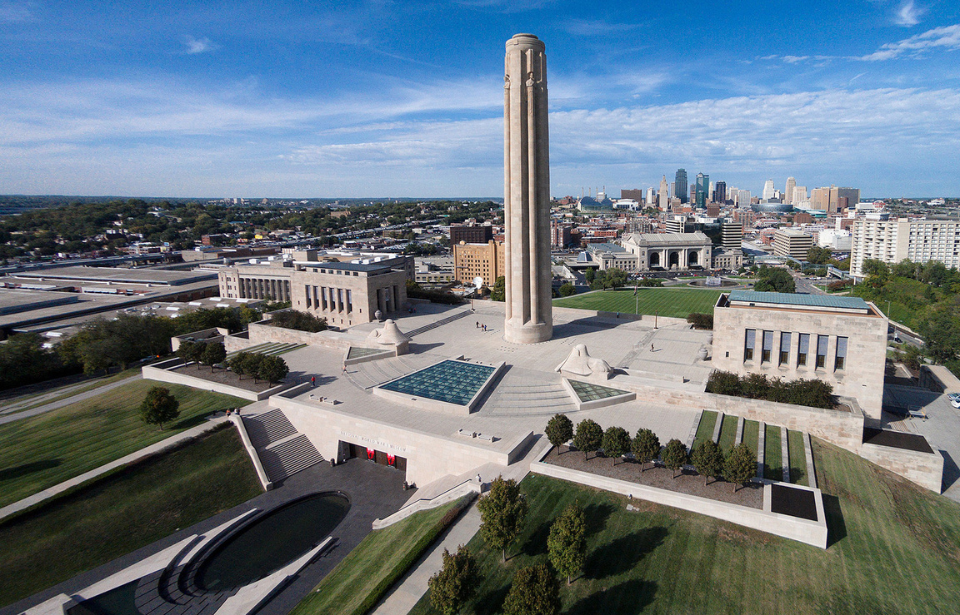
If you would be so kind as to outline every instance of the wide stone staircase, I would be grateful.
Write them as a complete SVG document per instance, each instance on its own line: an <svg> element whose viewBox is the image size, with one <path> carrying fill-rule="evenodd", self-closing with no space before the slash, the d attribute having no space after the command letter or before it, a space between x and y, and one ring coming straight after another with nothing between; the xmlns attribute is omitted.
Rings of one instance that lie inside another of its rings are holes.
<svg viewBox="0 0 960 615"><path fill-rule="evenodd" d="M559 381L551 381L521 368L512 367L506 374L501 382L483 405L486 416L551 416L559 413L576 412L578 408Z"/></svg>
<svg viewBox="0 0 960 615"><path fill-rule="evenodd" d="M323 457L305 435L299 433L286 417L281 410L275 409L262 414L242 417L245 428L256 451L264 470L271 482L278 482L303 470L323 461Z"/></svg>
<svg viewBox="0 0 960 615"><path fill-rule="evenodd" d="M422 369L440 360L436 357L417 355L403 355L379 360L356 364L348 368L347 377L358 387L367 390L389 381Z"/></svg>

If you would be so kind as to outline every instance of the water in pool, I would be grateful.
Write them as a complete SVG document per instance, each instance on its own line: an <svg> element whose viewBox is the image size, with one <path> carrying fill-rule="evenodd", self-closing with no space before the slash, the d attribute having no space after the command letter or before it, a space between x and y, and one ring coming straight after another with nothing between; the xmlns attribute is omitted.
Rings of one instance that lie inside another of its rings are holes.
<svg viewBox="0 0 960 615"><path fill-rule="evenodd" d="M197 587L204 590L219 590L240 587L258 580L291 562L308 551L325 538L339 524L350 508L350 501L342 494L326 493L306 497L276 510L268 513L242 530L216 549L201 565L195 578Z"/></svg>

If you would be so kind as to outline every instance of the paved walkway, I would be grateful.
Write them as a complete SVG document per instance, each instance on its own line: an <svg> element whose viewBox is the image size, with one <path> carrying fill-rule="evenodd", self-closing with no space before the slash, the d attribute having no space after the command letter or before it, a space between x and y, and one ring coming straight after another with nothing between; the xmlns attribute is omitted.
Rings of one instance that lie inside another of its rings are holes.
<svg viewBox="0 0 960 615"><path fill-rule="evenodd" d="M454 525L449 528L439 543L406 574L373 613L373 615L406 615L416 604L427 591L429 578L442 567L442 555L444 548L454 553L459 545L467 544L479 529L481 522L479 511L474 503L469 508Z"/></svg>
<svg viewBox="0 0 960 615"><path fill-rule="evenodd" d="M0 425L35 416L95 397L113 389L141 379L139 374L89 390L67 398L24 411L16 412L19 407L28 406L37 402L37 398L32 398L22 404L13 404L0 411ZM88 381L76 386L89 386ZM54 396L62 395L64 391L58 391Z"/></svg>

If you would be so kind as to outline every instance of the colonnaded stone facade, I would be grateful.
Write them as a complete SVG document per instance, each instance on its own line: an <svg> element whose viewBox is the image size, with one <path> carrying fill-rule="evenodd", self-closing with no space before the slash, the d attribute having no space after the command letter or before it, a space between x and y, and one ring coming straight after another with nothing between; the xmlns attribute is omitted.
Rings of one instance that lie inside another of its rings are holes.
<svg viewBox="0 0 960 615"><path fill-rule="evenodd" d="M703 233L698 231L693 233L678 233L648 234L634 233L627 236L622 240L623 248L638 258L637 270L646 271L653 269L684 270L697 267L709 269L712 265L712 241Z"/></svg>
<svg viewBox="0 0 960 615"><path fill-rule="evenodd" d="M407 303L406 282L409 277L408 259L403 256L383 259L364 259L353 262L274 261L269 263L240 265L224 268L219 272L220 292L223 297L271 299L290 302L294 309L327 318L330 325L347 327L375 320L377 310L384 316L398 313Z"/></svg>
<svg viewBox="0 0 960 615"><path fill-rule="evenodd" d="M832 385L836 395L852 397L858 401L868 419L880 420L883 393L888 321L875 305L859 298L734 291L720 296L714 310L713 364L718 369L744 375L757 373L786 380L819 379Z"/></svg>
<svg viewBox="0 0 960 615"><path fill-rule="evenodd" d="M545 45L533 34L517 34L506 43L504 92L504 115L505 137L504 147L506 299L504 340L516 343L535 343L549 340L552 336L550 237L549 214L550 198L548 119Z"/></svg>

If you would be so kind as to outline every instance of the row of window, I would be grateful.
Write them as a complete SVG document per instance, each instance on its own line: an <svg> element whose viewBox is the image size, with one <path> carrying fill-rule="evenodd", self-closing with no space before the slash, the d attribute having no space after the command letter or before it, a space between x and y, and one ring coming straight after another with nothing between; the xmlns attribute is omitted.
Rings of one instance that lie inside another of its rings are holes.
<svg viewBox="0 0 960 615"><path fill-rule="evenodd" d="M798 345L795 360L795 366L807 366L810 353L812 336L815 343L814 367L818 369L826 369L829 336L803 333L779 332L779 351L777 357L777 365L790 367L790 353L793 335L798 335ZM760 359L761 364L772 363L774 358L773 354L776 332L764 330L761 334ZM834 356L833 370L844 370L847 353L847 337L838 336ZM747 329L745 333L744 361L754 361L757 342L757 330Z"/></svg>

